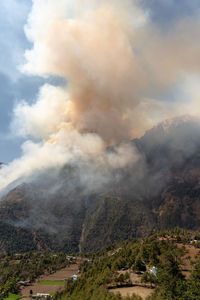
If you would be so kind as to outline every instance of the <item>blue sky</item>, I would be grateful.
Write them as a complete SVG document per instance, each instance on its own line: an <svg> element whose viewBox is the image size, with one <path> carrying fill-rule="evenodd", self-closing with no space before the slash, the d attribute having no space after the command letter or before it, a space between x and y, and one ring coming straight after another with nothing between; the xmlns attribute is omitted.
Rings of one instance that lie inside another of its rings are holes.
<svg viewBox="0 0 200 300"><path fill-rule="evenodd" d="M19 72L18 66L23 63L23 54L26 49L31 47L24 34L24 27L32 4L32 0L1 0L0 3L0 84L0 161L7 162L20 155L20 145L22 141L18 138L11 136L9 127L12 116L12 111L16 102L24 99L29 102L33 101L37 94L39 88L44 81L42 78L24 75ZM183 17L183 16L196 14L200 7L199 0L142 0L142 5L150 11L150 16L153 22L165 30L173 24L178 19Z"/></svg>
<svg viewBox="0 0 200 300"><path fill-rule="evenodd" d="M146 8L150 9L150 14L153 21L163 27L170 26L174 23L173 22L185 16L189 15L193 15L199 12L200 6L199 0L142 0L143 6Z"/></svg>
<svg viewBox="0 0 200 300"><path fill-rule="evenodd" d="M30 46L24 34L24 25L26 22L27 16L31 8L31 0L2 0L0 3L0 78L0 161L7 162L20 155L20 148L21 140L10 136L9 129L9 125L11 120L13 107L16 101L20 99L28 99L31 101L36 93L41 82L41 79L37 78L24 76L19 72L18 67L23 61L23 56L24 50Z"/></svg>
<svg viewBox="0 0 200 300"><path fill-rule="evenodd" d="M29 76L22 74L19 70L19 66L24 62L24 51L29 48L31 48L31 45L26 38L24 31L24 26L32 5L32 0L1 0L0 3L0 79L0 161L7 163L16 157L20 156L21 150L20 146L22 142L22 140L10 134L10 124L12 117L12 112L14 107L17 102L24 99L28 102L32 102L36 97L39 87L44 83L44 79L34 76ZM48 79L52 83L56 83L56 79Z"/></svg>

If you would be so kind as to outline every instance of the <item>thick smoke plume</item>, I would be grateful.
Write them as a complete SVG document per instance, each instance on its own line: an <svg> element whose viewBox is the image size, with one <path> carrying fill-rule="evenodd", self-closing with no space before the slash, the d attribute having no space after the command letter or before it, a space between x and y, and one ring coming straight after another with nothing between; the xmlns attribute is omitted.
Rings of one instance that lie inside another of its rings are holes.
<svg viewBox="0 0 200 300"><path fill-rule="evenodd" d="M103 170L102 178L108 179L113 169L122 168L139 160L140 156L133 148L127 145L127 141L136 136L140 136L149 128L165 118L184 114L193 103L183 104L180 99L174 102L167 102L156 100L173 87L186 75L199 73L200 50L199 31L199 19L188 18L178 22L171 31L164 33L152 24L148 12L140 8L140 1L118 0L100 1L84 0L33 0L33 5L25 29L26 35L33 45L32 50L27 50L25 54L26 62L21 68L23 72L44 76L57 76L66 79L66 85L61 87L46 85L42 87L34 104L30 105L26 102L19 103L15 108L12 129L19 135L28 139L22 146L23 152L22 157L3 167L0 172L0 191L8 186L12 187L24 181L28 181L36 173L49 168L59 169L67 163L78 164L80 160L86 160L89 165L93 164L92 174L99 174L99 170ZM118 144L122 146L115 146L114 151L105 151L106 148Z"/></svg>

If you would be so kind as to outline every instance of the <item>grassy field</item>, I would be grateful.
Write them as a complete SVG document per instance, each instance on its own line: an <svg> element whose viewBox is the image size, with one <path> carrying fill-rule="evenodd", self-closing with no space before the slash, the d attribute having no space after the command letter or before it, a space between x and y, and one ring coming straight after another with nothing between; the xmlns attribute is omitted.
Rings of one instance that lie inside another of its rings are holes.
<svg viewBox="0 0 200 300"><path fill-rule="evenodd" d="M17 300L21 298L21 296L20 295L12 294L10 293L7 298L4 298L4 300Z"/></svg>
<svg viewBox="0 0 200 300"><path fill-rule="evenodd" d="M63 281L41 281L40 284L43 285L63 285L66 283Z"/></svg>

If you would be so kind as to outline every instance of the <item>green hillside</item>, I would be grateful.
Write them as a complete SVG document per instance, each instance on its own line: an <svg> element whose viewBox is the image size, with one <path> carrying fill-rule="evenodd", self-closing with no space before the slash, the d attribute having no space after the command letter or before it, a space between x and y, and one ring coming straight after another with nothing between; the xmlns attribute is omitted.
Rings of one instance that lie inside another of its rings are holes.
<svg viewBox="0 0 200 300"><path fill-rule="evenodd" d="M66 292L56 295L55 299L86 300L97 300L146 299L134 294L129 297L122 297L121 293L127 289L132 289L137 291L138 287L145 289L149 292L148 300L169 300L173 299L182 300L196 300L200 299L200 243L196 240L191 243L191 240L200 239L200 234L193 234L176 228L175 230L156 233L145 239L139 239L129 240L98 253L89 255L90 259L81 266L81 275L77 281L68 280ZM120 294L115 293L115 290L119 290ZM155 273L151 273L154 266Z"/></svg>

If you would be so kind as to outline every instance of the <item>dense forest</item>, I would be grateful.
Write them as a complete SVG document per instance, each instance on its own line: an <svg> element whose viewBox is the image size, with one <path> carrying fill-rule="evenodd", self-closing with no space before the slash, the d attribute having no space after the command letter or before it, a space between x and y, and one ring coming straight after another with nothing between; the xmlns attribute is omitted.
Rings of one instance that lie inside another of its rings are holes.
<svg viewBox="0 0 200 300"><path fill-rule="evenodd" d="M145 239L139 239L129 240L115 246L109 248L97 254L88 254L91 259L83 264L81 270L82 274L77 281L68 280L66 291L56 296L56 299L85 300L122 300L122 295L113 293L115 287L129 287L134 285L131 281L131 274L136 274L140 277L142 285L152 290L152 294L145 299L152 300L169 300L173 299L180 300L196 300L200 299L200 243L198 242L200 238L199 234L194 235L184 230L176 229L170 232L165 231L154 234ZM138 296L133 294L132 296L123 298L127 300L136 300L143 299ZM188 250L193 249L196 254L192 258L189 254ZM149 271L153 267L156 271L154 274Z"/></svg>

